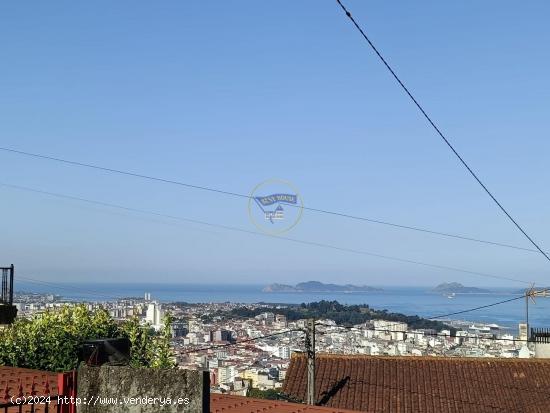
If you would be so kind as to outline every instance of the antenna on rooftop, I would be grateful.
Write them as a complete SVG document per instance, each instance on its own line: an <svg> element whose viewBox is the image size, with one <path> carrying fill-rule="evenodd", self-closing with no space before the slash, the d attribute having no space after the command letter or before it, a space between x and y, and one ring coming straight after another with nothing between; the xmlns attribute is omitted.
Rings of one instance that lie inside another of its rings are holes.
<svg viewBox="0 0 550 413"><path fill-rule="evenodd" d="M529 341L529 300L532 300L533 304L536 304L535 297L549 297L549 292L547 288L540 290L535 289L534 282L530 288L526 290L525 296L526 304L526 324L527 338Z"/></svg>

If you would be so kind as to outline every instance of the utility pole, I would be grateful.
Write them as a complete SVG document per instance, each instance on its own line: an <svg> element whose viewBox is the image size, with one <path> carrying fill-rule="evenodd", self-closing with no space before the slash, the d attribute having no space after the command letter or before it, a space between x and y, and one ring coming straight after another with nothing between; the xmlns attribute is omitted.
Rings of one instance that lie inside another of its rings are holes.
<svg viewBox="0 0 550 413"><path fill-rule="evenodd" d="M306 336L305 341L307 356L307 405L316 405L315 392L315 319L308 319L307 323L306 332Z"/></svg>
<svg viewBox="0 0 550 413"><path fill-rule="evenodd" d="M526 321L527 339L529 340L530 333L529 332L529 302L530 294L532 293L533 289L533 287L531 287L531 289L526 290L525 298L526 302Z"/></svg>

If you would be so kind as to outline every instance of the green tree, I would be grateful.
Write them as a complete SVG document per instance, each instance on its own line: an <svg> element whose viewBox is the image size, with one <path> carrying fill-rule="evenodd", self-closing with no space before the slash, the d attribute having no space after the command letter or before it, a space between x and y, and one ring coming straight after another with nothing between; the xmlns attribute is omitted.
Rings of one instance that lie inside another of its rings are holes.
<svg viewBox="0 0 550 413"><path fill-rule="evenodd" d="M153 348L154 340L154 331L149 325L141 325L138 317L136 316L121 325L122 335L130 340L131 346L130 365L134 367L149 367L152 362L154 352Z"/></svg>
<svg viewBox="0 0 550 413"><path fill-rule="evenodd" d="M53 371L61 371L75 369L78 363L78 353L82 343L89 339L127 337L131 344L131 365L138 366L163 368L173 366L170 348L171 316L165 318L165 327L157 336L149 326L141 326L137 317L118 325L104 308L89 312L84 305L66 306L57 310L52 310L36 315L30 319L16 319L15 323L0 332L0 365L6 365Z"/></svg>
<svg viewBox="0 0 550 413"><path fill-rule="evenodd" d="M172 331L172 326L174 318L168 311L163 318L163 326L160 333L155 341L153 350L154 354L151 367L160 368L168 368L175 367L174 354L171 347Z"/></svg>
<svg viewBox="0 0 550 413"><path fill-rule="evenodd" d="M0 334L0 364L56 371L73 369L78 362L78 351L80 346L85 340L106 337L117 337L117 327L106 310L102 309L90 313L84 306L67 306L55 311L47 311L28 320L24 319L18 319Z"/></svg>
<svg viewBox="0 0 550 413"><path fill-rule="evenodd" d="M285 315L289 321L311 318L320 319L330 319L334 321L339 325L344 325L349 326L364 323L374 319L380 319L390 321L406 322L412 328L429 328L439 331L450 328L451 332L456 331L441 321L422 318L416 315L411 316L398 313L390 313L386 310L376 310L371 308L367 305L343 305L336 301L330 301L322 300L318 302L304 303L297 305L290 305L286 308L282 308L274 306L268 307L260 307L252 309L245 306L234 308L226 314L222 313L216 314L220 316L228 315L227 316L235 315L241 317L253 317L267 311Z"/></svg>
<svg viewBox="0 0 550 413"><path fill-rule="evenodd" d="M247 395L247 397L262 399L275 400L279 400L283 398L281 394L278 390L272 389L262 390L255 388L249 388Z"/></svg>

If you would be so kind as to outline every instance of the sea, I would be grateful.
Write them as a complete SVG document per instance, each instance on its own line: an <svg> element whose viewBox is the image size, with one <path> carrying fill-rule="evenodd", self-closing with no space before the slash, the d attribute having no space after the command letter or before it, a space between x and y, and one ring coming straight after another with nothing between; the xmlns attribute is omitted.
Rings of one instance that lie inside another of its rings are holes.
<svg viewBox="0 0 550 413"><path fill-rule="evenodd" d="M17 286L18 291L56 294L75 301L109 301L125 297L143 297L146 292L151 294L152 299L163 302L212 303L230 302L235 303L256 303L297 304L325 300L335 300L343 304L366 304L375 309L429 318L483 306L518 297L522 294L517 288L506 288L494 289L489 293L457 294L452 298L430 291L430 287L409 287L381 286L382 291L344 293L282 292L273 293L261 292L264 285L182 284L124 283L97 283L75 284L56 283L55 286L43 284L30 284L20 281ZM520 298L513 301L462 314L445 317L444 319L468 321L472 323L497 324L507 329L517 329L518 324L526 321L526 299ZM529 323L531 327L550 327L550 298L539 297L529 304Z"/></svg>

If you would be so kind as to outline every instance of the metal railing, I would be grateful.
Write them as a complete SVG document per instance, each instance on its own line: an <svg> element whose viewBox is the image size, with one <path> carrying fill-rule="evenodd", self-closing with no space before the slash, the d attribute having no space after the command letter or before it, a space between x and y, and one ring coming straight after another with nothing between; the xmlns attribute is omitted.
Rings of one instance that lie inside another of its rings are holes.
<svg viewBox="0 0 550 413"><path fill-rule="evenodd" d="M13 264L9 267L0 267L1 274L0 285L0 304L11 305L13 304L13 293L14 271L14 266Z"/></svg>
<svg viewBox="0 0 550 413"><path fill-rule="evenodd" d="M530 337L532 342L549 344L550 342L550 328L532 328L531 331L531 335Z"/></svg>

